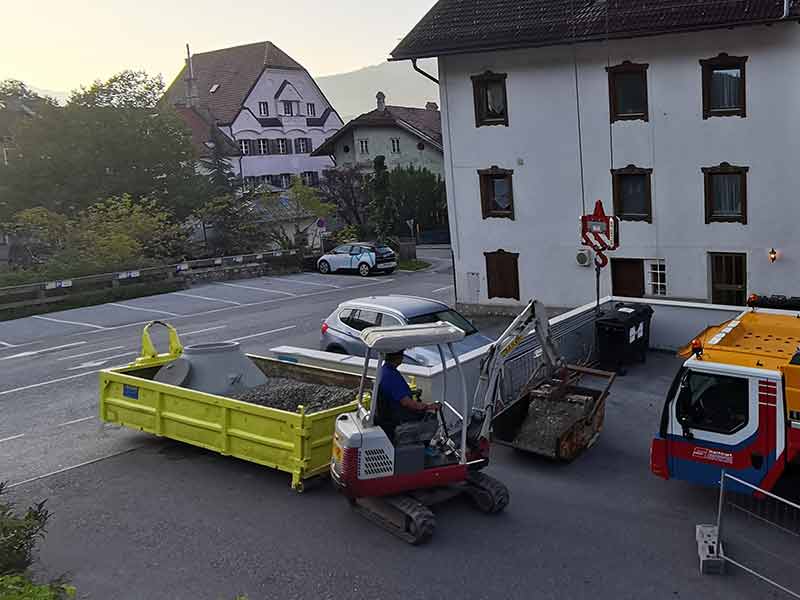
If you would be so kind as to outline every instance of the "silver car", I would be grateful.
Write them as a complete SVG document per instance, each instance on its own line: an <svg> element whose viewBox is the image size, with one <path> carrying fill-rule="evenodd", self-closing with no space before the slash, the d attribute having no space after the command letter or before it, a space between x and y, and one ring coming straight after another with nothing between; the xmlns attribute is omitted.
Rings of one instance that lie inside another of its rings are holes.
<svg viewBox="0 0 800 600"><path fill-rule="evenodd" d="M397 266L397 257L394 251L388 246L381 244L362 242L351 242L337 247L329 253L323 255L317 262L318 271L323 274L338 272L356 272L364 278L375 272L392 273Z"/></svg>
<svg viewBox="0 0 800 600"><path fill-rule="evenodd" d="M367 349L359 337L361 331L372 326L395 326L413 324L433 323L443 321L451 323L464 330L466 334L463 340L454 345L454 350L460 355L491 343L491 339L479 333L473 324L446 304L435 300L411 296L389 295L355 299L342 303L323 322L321 327L320 350L363 357ZM422 347L406 350L407 362L423 366L433 366L440 363L439 351L434 347Z"/></svg>

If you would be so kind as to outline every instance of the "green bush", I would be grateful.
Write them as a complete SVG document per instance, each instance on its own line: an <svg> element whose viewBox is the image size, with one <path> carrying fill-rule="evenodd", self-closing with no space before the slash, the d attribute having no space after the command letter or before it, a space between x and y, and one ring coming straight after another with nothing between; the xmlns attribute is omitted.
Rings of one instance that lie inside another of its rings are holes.
<svg viewBox="0 0 800 600"><path fill-rule="evenodd" d="M22 514L16 514L13 504L0 500L0 575L24 572L31 564L33 560L33 553L37 542L44 537L45 530L50 514L46 508L44 501L30 507ZM0 498L5 490L5 484L0 482Z"/></svg>
<svg viewBox="0 0 800 600"><path fill-rule="evenodd" d="M17 575L6 575L0 576L0 600L61 600L75 598L76 592L75 588L71 586L59 583L37 584L32 581L25 575L15 574Z"/></svg>

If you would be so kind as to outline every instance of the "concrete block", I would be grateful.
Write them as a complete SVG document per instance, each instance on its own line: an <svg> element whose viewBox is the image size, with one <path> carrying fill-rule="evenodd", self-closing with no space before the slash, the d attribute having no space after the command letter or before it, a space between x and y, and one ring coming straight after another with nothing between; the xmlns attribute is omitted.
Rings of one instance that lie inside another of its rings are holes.
<svg viewBox="0 0 800 600"><path fill-rule="evenodd" d="M724 573L725 561L721 542L718 535L718 529L716 525L698 524L696 527L696 538L701 574L718 575Z"/></svg>

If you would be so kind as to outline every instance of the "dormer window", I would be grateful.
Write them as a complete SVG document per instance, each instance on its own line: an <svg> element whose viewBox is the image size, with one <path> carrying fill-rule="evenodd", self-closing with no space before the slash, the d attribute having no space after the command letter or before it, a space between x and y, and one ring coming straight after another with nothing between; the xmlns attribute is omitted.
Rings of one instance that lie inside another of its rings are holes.
<svg viewBox="0 0 800 600"><path fill-rule="evenodd" d="M260 116L269 116L269 103L267 102L259 102L258 105L258 111Z"/></svg>
<svg viewBox="0 0 800 600"><path fill-rule="evenodd" d="M282 102L283 108L283 114L286 116L294 116L294 103L291 101L284 101Z"/></svg>
<svg viewBox="0 0 800 600"><path fill-rule="evenodd" d="M310 117L315 117L316 115L315 103L307 103L307 116Z"/></svg>

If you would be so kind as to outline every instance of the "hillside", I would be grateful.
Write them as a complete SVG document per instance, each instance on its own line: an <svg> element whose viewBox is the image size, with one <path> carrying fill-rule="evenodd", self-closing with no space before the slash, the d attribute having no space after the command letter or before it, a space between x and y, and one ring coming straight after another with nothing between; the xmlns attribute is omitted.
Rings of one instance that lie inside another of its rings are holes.
<svg viewBox="0 0 800 600"><path fill-rule="evenodd" d="M386 104L419 107L424 107L427 101L439 102L439 93L438 86L418 73L414 71L409 61L392 63L388 62L367 67L351 72L315 78L317 82L329 100L345 122L360 114L374 109L376 105L375 95L380 90L386 94ZM437 72L436 59L418 61L420 68L436 76Z"/></svg>

